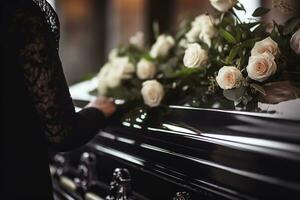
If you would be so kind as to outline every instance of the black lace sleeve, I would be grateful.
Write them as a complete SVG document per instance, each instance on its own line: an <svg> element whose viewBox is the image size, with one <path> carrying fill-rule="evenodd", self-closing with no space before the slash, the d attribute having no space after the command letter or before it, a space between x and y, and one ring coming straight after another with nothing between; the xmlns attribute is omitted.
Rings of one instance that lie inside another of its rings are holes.
<svg viewBox="0 0 300 200"><path fill-rule="evenodd" d="M56 15L50 16L44 11L51 9L50 5L39 5L33 0L29 6L20 8L16 11L15 18L13 22L15 29L19 34L21 43L20 45L19 56L21 59L20 65L23 71L27 87L32 96L33 101L46 136L51 144L59 148L65 150L73 148L83 144L93 137L99 128L105 124L105 119L102 113L93 108L85 109L78 113L76 113L69 93L68 88L63 72L58 52L59 26L50 26L53 22L58 23L58 19ZM44 1L36 1L39 2L46 2Z"/></svg>

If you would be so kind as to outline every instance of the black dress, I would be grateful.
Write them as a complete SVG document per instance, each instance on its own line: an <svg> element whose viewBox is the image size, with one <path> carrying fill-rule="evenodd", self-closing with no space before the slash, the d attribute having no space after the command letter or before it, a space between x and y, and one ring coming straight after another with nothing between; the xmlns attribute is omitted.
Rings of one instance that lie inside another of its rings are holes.
<svg viewBox="0 0 300 200"><path fill-rule="evenodd" d="M1 46L2 50L1 69L2 82L1 99L2 127L1 134L1 192L0 199L6 200L15 199L36 199L43 200L52 199L52 187L49 169L49 158L48 153L49 147L57 151L66 151L80 146L89 141L106 122L104 115L96 109L88 108L76 113L70 96L58 53L59 41L59 25L58 18L55 12L45 0L3 0L1 4Z"/></svg>

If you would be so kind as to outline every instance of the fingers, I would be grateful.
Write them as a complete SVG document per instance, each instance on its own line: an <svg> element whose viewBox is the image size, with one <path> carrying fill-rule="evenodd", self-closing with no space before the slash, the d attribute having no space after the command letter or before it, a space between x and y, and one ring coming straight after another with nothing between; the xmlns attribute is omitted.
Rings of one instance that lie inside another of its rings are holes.
<svg viewBox="0 0 300 200"><path fill-rule="evenodd" d="M111 97L107 99L111 102L114 102L114 98Z"/></svg>
<svg viewBox="0 0 300 200"><path fill-rule="evenodd" d="M116 106L114 102L114 100L115 99L111 98L100 97L90 102L87 106L88 107L93 107L97 109L103 113L106 117L109 117L113 115L113 114L116 110Z"/></svg>
<svg viewBox="0 0 300 200"><path fill-rule="evenodd" d="M98 98L94 101L101 102L114 102L114 99L112 98L100 97Z"/></svg>

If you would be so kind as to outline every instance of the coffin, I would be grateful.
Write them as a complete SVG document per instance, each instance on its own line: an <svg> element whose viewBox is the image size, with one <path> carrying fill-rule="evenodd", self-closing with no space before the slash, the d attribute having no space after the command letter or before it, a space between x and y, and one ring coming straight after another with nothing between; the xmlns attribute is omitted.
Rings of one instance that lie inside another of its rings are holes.
<svg viewBox="0 0 300 200"><path fill-rule="evenodd" d="M300 199L300 108L299 100L293 100L283 104L273 105L260 105L273 112L260 113L212 109L206 109L178 106L169 106L169 112L163 116L157 116L154 111L149 118L154 120L143 122L144 114L137 115L136 120L129 120L110 124L105 130L101 130L93 140L83 147L71 152L55 155L51 165L55 194L60 199L147 199L156 200L189 199L193 200L210 199ZM72 86L70 90L76 106L81 107L86 104L91 97L89 93L95 86L95 79Z"/></svg>

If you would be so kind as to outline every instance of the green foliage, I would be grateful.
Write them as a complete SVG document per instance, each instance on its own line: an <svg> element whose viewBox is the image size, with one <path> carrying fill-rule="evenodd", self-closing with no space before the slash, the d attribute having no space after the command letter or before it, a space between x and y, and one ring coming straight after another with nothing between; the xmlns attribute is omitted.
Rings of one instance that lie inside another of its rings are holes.
<svg viewBox="0 0 300 200"><path fill-rule="evenodd" d="M223 89L223 94L227 99L231 101L238 102L238 103L241 102L242 99L245 94L246 90L246 88L242 86L240 87L232 89L224 90Z"/></svg>
<svg viewBox="0 0 300 200"><path fill-rule="evenodd" d="M131 45L123 46L119 46L118 51L118 56L128 56L131 62L136 66L140 59L143 58L154 63L157 69L157 73L153 79L157 80L164 86L165 96L162 105L174 104L187 105L199 107L209 107L233 109L235 107L239 107L246 110L256 110L255 106L258 101L258 96L268 98L268 94L265 89L265 83L275 81L287 79L288 75L291 71L300 73L299 64L300 60L291 49L288 44L291 36L300 26L300 18L295 17L288 20L285 25L280 25L273 21L273 28L256 18L248 22L242 22L235 13L234 9L246 12L244 6L238 2L230 11L217 14L217 21L213 22L216 33L211 40L211 46L197 38L195 42L199 44L203 50L207 51L208 56L208 60L205 65L197 68L189 68L183 64L183 58L186 48L179 45L181 40L187 39L186 33L191 30L193 19L188 19L181 23L179 29L174 37L175 45L170 51L166 57L160 58L152 58L150 54L150 49L148 48L141 50ZM278 68L278 72L267 81L262 83L249 78L246 69L252 49L256 43L270 36L278 45L281 53L276 57L276 61ZM150 112L150 108L144 105L140 92L143 80L139 80L135 74L131 79L123 80L120 86L109 90L107 95L117 98L124 99L138 109L134 109L132 116L138 113L140 109L144 112ZM243 80L241 85L229 90L222 90L216 82L216 77L220 68L224 66L235 66L243 74ZM259 7L252 14L253 17L260 17L268 13L271 9ZM154 21L153 26L153 31L156 39L160 34L158 23Z"/></svg>
<svg viewBox="0 0 300 200"><path fill-rule="evenodd" d="M130 101L137 100L141 99L140 95L141 83L136 79L132 79L134 80L124 82L124 84L114 88L109 88L107 94L107 96L113 97L117 99L122 99L126 101Z"/></svg>
<svg viewBox="0 0 300 200"><path fill-rule="evenodd" d="M180 70L175 72L167 78L182 78L195 74L205 73L205 68L184 68Z"/></svg>
<svg viewBox="0 0 300 200"><path fill-rule="evenodd" d="M238 53L241 49L241 45L238 45L236 46L230 50L230 52L226 59L226 64L230 65L231 64L233 59L238 55Z"/></svg>
<svg viewBox="0 0 300 200"><path fill-rule="evenodd" d="M234 8L238 10L243 11L246 13L246 11L243 5L244 4L239 3L235 5Z"/></svg>
<svg viewBox="0 0 300 200"><path fill-rule="evenodd" d="M232 44L235 44L236 43L236 39L235 38L231 33L227 31L222 28L220 28L219 32L224 39L228 42Z"/></svg>
<svg viewBox="0 0 300 200"><path fill-rule="evenodd" d="M257 8L253 13L252 16L254 17L258 17L262 16L266 14L270 11L270 9L262 7Z"/></svg>

